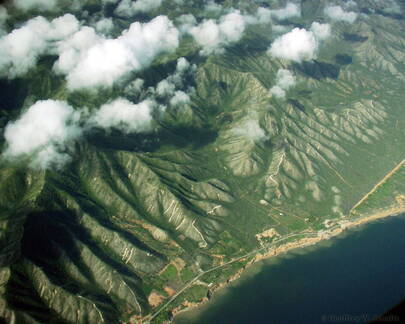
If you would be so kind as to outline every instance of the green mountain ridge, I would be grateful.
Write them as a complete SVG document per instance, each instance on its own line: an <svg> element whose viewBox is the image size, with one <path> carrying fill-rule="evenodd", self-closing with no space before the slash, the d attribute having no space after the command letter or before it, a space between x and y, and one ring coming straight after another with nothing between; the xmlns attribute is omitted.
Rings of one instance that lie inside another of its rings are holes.
<svg viewBox="0 0 405 324"><path fill-rule="evenodd" d="M256 235L272 228L279 236L327 229L324 221L364 216L375 209L369 208L357 215L350 214L351 208L404 158L405 116L403 106L404 99L405 45L403 20L375 13L351 25L334 23L334 36L321 45L318 57L314 62L295 63L270 57L261 42L269 39L269 33L261 26L249 26L244 38L235 45L229 46L224 54L202 58L197 56L198 48L186 38L176 53L159 57L149 69L140 73L149 87L173 73L177 57L185 56L198 67L187 83L196 88L187 107L169 109L156 122L158 128L151 134L126 134L119 131L91 131L74 144L72 161L62 169L37 170L27 167L26 161L2 161L0 165L0 236L1 248L0 291L0 316L9 323L115 323L135 321L157 310L149 300L153 292L168 301L172 289L177 292L202 271L255 250L263 244ZM87 107L91 111L119 93L119 85L98 94L67 91L65 81L47 71L54 59L45 60L23 80L5 81L15 93L23 93L26 98L18 98L14 110L5 108L12 100L6 95L2 98L0 115L2 123L16 118L23 107L27 107L35 100L27 94L35 93L37 99L64 99L78 107ZM200 301L207 295L209 279L202 279L181 295L153 321L159 323L168 319L170 310L185 301ZM280 68L288 68L297 76L297 84L288 91L286 101L273 97L268 90L275 84L276 74ZM302 1L303 16L292 23L308 25L322 13L323 1L316 5ZM223 271L223 277L211 279L223 281L244 266L244 260ZM394 189L387 187L387 197L405 194L405 187L397 180ZM251 135L250 123L261 129L259 139ZM394 200L383 197L381 204L391 204ZM144 98L148 93L140 93L133 100Z"/></svg>

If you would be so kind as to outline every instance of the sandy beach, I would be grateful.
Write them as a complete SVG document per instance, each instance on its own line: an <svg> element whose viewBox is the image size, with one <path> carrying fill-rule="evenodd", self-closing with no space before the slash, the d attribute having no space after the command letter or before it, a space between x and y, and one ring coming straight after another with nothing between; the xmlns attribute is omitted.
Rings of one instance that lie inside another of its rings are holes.
<svg viewBox="0 0 405 324"><path fill-rule="evenodd" d="M349 229L357 227L386 217L393 216L405 213L405 204L401 200L397 205L378 210L370 215L357 217L359 218L351 219L346 218L342 221L339 221L337 226L328 230L320 231L318 235L313 237L299 239L295 241L285 243L264 253L257 253L251 261L244 267L238 271L232 276L225 281L217 284L211 291L214 292L226 287L231 282L240 278L245 271L248 268L259 261L280 255L288 252L292 250L313 245L336 236L344 232ZM196 303L192 303L188 301L184 301L181 305L172 310L172 314L175 316L183 312L185 312L197 307L207 302L209 298L205 298L201 301Z"/></svg>

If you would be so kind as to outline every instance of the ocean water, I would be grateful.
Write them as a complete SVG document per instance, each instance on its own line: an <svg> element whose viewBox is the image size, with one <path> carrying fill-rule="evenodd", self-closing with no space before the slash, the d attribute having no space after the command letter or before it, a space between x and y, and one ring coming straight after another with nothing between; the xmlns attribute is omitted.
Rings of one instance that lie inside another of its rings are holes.
<svg viewBox="0 0 405 324"><path fill-rule="evenodd" d="M383 313L400 302L405 298L405 214L394 217L390 217L352 229L340 236L311 247L301 249L261 262L247 270L245 274L225 289L214 295L210 302L196 309L183 313L175 318L175 324L200 324L277 323L356 323L366 322Z"/></svg>

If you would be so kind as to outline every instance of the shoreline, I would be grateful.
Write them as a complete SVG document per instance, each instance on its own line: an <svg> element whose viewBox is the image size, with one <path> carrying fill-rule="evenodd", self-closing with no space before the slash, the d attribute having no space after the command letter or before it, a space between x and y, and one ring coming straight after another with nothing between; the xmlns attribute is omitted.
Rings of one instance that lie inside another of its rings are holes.
<svg viewBox="0 0 405 324"><path fill-rule="evenodd" d="M351 220L346 218L337 222L337 228L329 229L318 232L318 236L308 238L304 238L282 244L278 247L272 248L268 251L264 253L257 253L246 265L225 281L219 283L211 290L213 294L218 291L226 287L233 281L239 279L248 268L260 261L281 255L295 249L308 247L337 236L349 230L374 221L392 216L396 216L405 213L405 204L398 204L384 209L380 209L368 215L358 217ZM180 314L194 309L207 303L210 299L204 297L200 302L190 302L185 299L181 305L184 307L179 306L173 309L172 312L174 318Z"/></svg>

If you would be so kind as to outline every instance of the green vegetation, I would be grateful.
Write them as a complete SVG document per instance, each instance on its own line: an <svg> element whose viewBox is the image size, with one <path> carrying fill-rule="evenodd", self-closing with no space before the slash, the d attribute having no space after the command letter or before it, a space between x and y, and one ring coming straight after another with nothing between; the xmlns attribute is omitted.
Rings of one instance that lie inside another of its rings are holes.
<svg viewBox="0 0 405 324"><path fill-rule="evenodd" d="M23 157L17 161L2 159L0 163L0 237L1 249L0 290L0 317L7 322L26 323L115 323L128 320L131 316L147 316L157 311L147 301L151 293L156 292L165 297L162 306L171 299L164 289L169 286L177 292L199 275L208 271L153 319L154 324L168 320L170 311L185 301L198 302L207 295L208 284L223 282L245 266L250 257L214 271L209 269L261 248L256 235L272 229L282 238L291 234L325 229L325 220L341 220L343 216L360 217L377 210L389 207L405 196L405 169L404 165L349 214L352 208L389 172L404 159L403 141L405 137L404 78L403 20L371 13L369 18L355 24L335 23L333 36L322 44L316 61L300 64L274 58L265 52L276 35L268 26L249 25L241 41L225 49L224 53L203 57L191 36L184 37L176 53L160 55L148 69L132 74L129 79L142 78L145 82L145 92L126 96L135 102L145 99L158 82L173 74L178 58L184 56L196 66L195 73L187 79L187 85L195 88L189 104L181 108L168 106L159 118L154 118L154 132L129 134L122 131L86 131L71 150L71 161L61 169L35 170L28 166L29 157ZM37 68L18 80L0 80L0 128L15 119L36 99L64 99L80 111L94 111L107 101L125 95L121 84L96 92L77 91L70 93L63 78L52 72L54 56L41 59ZM323 8L317 1L302 1L303 17L281 22L288 28L301 25L308 29L313 20L321 17ZM268 90L275 85L277 72L281 68L292 70L298 83L289 90L285 100L272 96ZM203 21L202 4L185 1L184 9ZM173 19L178 16L172 1L164 1L164 5L153 14L165 14ZM247 1L223 1L225 7L245 6ZM117 29L128 28L129 21L117 17ZM264 135L258 140L250 134L252 124ZM149 21L149 14L136 14L135 20ZM84 7L92 12L97 10L96 0ZM12 21L23 19L22 13L16 12ZM99 15L109 14L108 5ZM2 135L0 147L6 146Z"/></svg>
<svg viewBox="0 0 405 324"><path fill-rule="evenodd" d="M200 302L207 294L207 287L199 285L194 285L196 286L193 286L186 291L183 296L184 299L190 302Z"/></svg>
<svg viewBox="0 0 405 324"><path fill-rule="evenodd" d="M174 281L178 280L178 273L176 268L171 264L170 263L163 273L161 273L161 278L166 280L170 282L170 281Z"/></svg>
<svg viewBox="0 0 405 324"><path fill-rule="evenodd" d="M187 283L188 282L196 276L197 275L190 270L191 269L185 268L181 270L181 281L182 279L183 283Z"/></svg>
<svg viewBox="0 0 405 324"><path fill-rule="evenodd" d="M401 162L401 164L389 177L384 179L377 187L373 188L373 190L365 200L352 210L352 213L360 215L374 212L384 208L405 205L405 164Z"/></svg>

